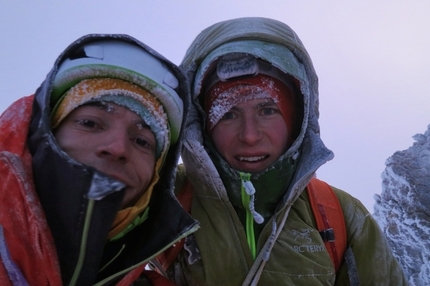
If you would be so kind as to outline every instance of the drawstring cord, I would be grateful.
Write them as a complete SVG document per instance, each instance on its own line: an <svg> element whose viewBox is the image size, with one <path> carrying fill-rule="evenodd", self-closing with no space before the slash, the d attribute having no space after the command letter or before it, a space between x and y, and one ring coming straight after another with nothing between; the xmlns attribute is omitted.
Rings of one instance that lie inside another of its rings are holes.
<svg viewBox="0 0 430 286"><path fill-rule="evenodd" d="M253 217L255 222L258 224L262 224L264 222L264 218L255 210L254 200L255 202L255 189L251 181L250 180L250 175L251 174L247 173L240 172L241 181L242 183L242 187L245 191L248 196L250 196L249 205L248 207Z"/></svg>
<svg viewBox="0 0 430 286"><path fill-rule="evenodd" d="M255 189L250 179L250 173L244 173L240 172L240 176L242 184L241 185L241 191L242 203L245 208L249 210L244 213L246 213L245 224L247 241L254 261L256 257L256 242L254 230L254 220L258 224L264 223L264 218L257 212L256 212L254 203L255 197Z"/></svg>

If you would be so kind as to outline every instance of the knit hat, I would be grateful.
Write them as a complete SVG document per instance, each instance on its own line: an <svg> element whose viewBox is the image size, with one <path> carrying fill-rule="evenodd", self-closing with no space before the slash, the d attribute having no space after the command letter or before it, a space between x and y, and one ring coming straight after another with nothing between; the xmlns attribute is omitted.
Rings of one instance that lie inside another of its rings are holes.
<svg viewBox="0 0 430 286"><path fill-rule="evenodd" d="M232 53L222 56L216 63L215 71L208 78L205 83L206 87L204 94L204 109L207 116L206 125L206 129L209 135L222 116L237 104L253 99L272 99L278 106L285 122L289 133L289 145L292 145L293 135L293 129L296 123L294 95L295 91L294 84L291 77L289 77L268 63L258 59L251 55L240 53Z"/></svg>

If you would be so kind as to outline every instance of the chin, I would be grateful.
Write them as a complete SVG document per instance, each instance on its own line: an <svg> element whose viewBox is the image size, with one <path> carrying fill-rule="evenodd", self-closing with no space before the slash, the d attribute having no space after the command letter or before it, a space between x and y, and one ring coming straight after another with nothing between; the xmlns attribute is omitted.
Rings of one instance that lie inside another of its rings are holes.
<svg viewBox="0 0 430 286"><path fill-rule="evenodd" d="M268 167L264 166L246 167L242 167L236 166L235 169L241 172L245 172L253 174L256 174L261 172L265 170Z"/></svg>

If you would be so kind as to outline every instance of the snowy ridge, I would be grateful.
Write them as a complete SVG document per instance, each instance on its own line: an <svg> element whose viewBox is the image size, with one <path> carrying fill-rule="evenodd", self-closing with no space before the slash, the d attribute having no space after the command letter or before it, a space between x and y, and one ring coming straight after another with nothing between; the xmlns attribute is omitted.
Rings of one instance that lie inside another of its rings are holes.
<svg viewBox="0 0 430 286"><path fill-rule="evenodd" d="M395 152L386 162L386 168L382 174L382 191L380 195L375 194L374 216L385 234L396 257L401 264L409 281L410 285L430 285L430 161L430 124L425 134L418 134L412 137L416 140L411 147L406 150Z"/></svg>

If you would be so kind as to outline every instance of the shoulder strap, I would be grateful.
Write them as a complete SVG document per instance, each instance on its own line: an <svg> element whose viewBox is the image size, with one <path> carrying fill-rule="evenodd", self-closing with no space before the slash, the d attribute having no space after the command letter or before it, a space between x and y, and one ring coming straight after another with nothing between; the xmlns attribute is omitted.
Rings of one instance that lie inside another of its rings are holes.
<svg viewBox="0 0 430 286"><path fill-rule="evenodd" d="M183 247L185 242L185 237L176 243L171 247L161 254L155 259L150 262L157 268L160 273L167 269L176 258L180 251ZM181 187L180 191L176 195L178 200L184 209L190 214L191 209L191 205L193 193L193 188L191 183L187 180Z"/></svg>
<svg viewBox="0 0 430 286"><path fill-rule="evenodd" d="M317 227L324 241L327 250L331 258L337 272L343 260L343 259L347 246L347 239L345 222L343 212L337 196L328 184L316 178L312 178L307 187L307 191L310 203L317 225Z"/></svg>

